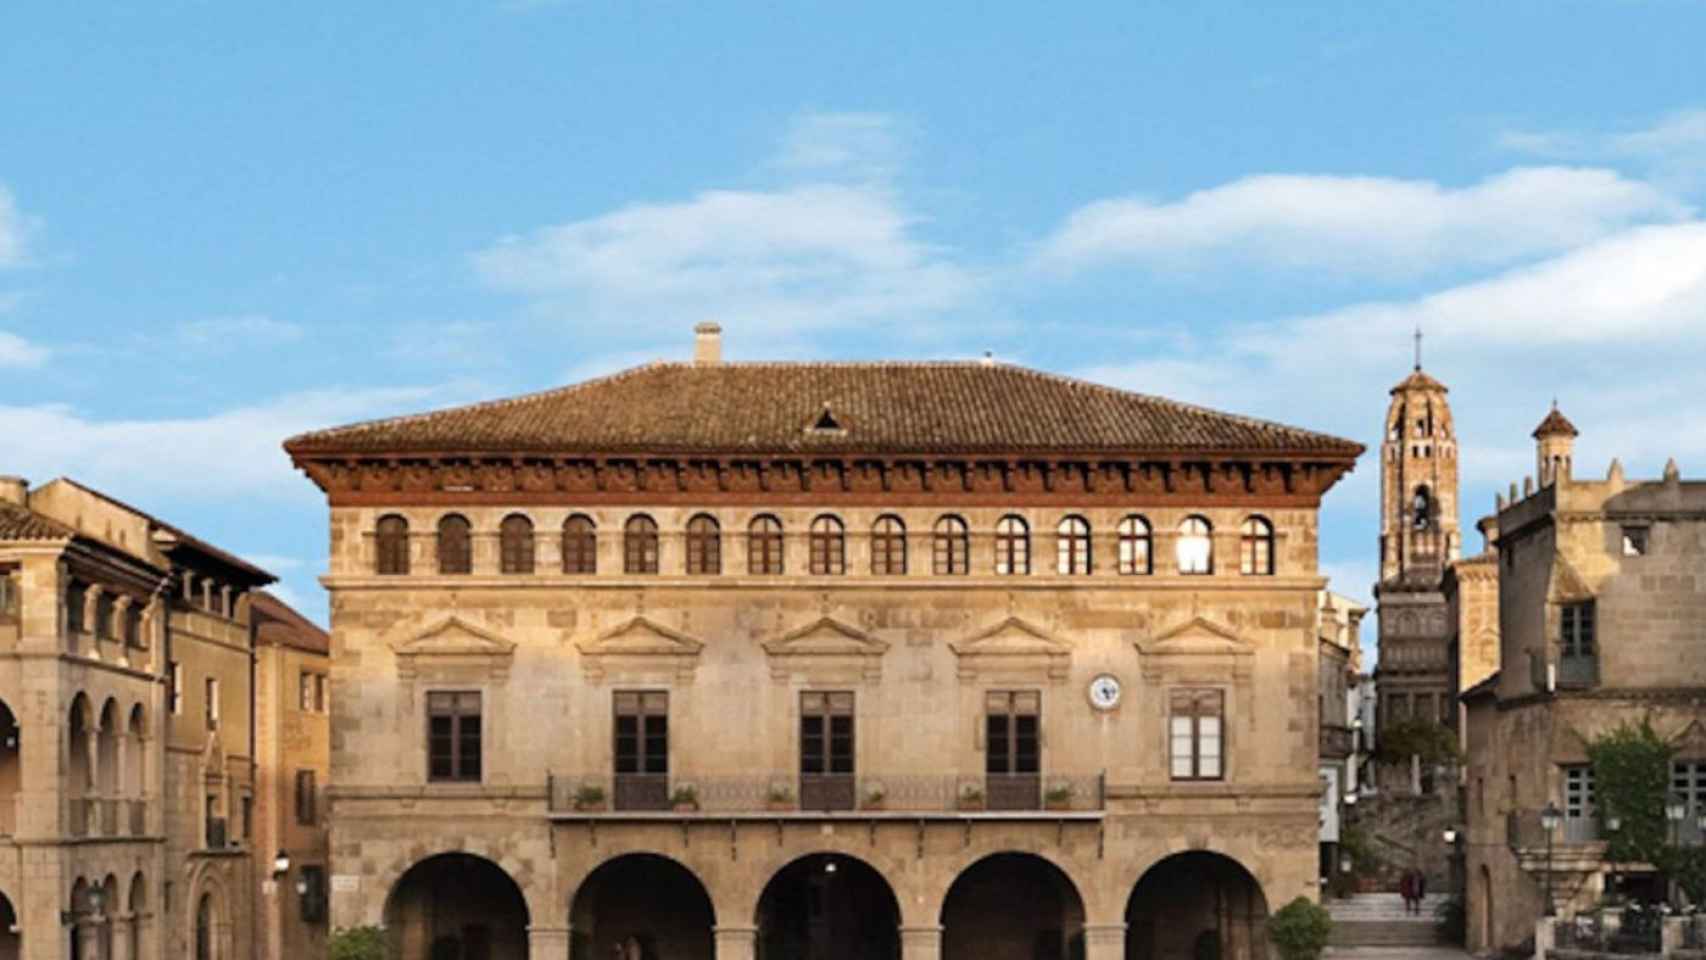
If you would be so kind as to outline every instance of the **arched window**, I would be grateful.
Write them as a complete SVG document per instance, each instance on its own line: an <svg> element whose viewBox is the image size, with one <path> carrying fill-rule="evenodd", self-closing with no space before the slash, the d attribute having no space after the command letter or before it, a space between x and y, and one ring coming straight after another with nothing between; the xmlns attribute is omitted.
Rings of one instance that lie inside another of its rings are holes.
<svg viewBox="0 0 1706 960"><path fill-rule="evenodd" d="M782 524L775 516L762 515L750 521L748 533L748 573L756 575L779 575L784 573Z"/></svg>
<svg viewBox="0 0 1706 960"><path fill-rule="evenodd" d="M216 960L216 948L214 940L215 920L215 907L211 894L204 894L199 901L196 910L194 944L194 960Z"/></svg>
<svg viewBox="0 0 1706 960"><path fill-rule="evenodd" d="M1009 515L1001 518L997 523L995 542L995 570L998 575L1027 575L1030 571L1030 545L1028 524L1019 516Z"/></svg>
<svg viewBox="0 0 1706 960"><path fill-rule="evenodd" d="M813 575L840 575L845 573L845 529L843 523L834 516L822 515L812 521L809 533L810 571Z"/></svg>
<svg viewBox="0 0 1706 960"><path fill-rule="evenodd" d="M95 636L101 639L114 639L114 619L115 597L111 592L103 591L97 597L95 609Z"/></svg>
<svg viewBox="0 0 1706 960"><path fill-rule="evenodd" d="M409 526L406 519L398 515L387 515L379 520L376 527L375 544L376 548L375 567L377 573L383 575L400 575L409 573L410 565L409 540Z"/></svg>
<svg viewBox="0 0 1706 960"><path fill-rule="evenodd" d="M437 534L438 565L440 574L471 574L472 562L471 527L465 517L454 514L444 516L439 522Z"/></svg>
<svg viewBox="0 0 1706 960"><path fill-rule="evenodd" d="M1118 549L1119 571L1121 575L1149 575L1152 571L1152 532L1149 523L1140 515L1129 515L1121 520L1118 529Z"/></svg>
<svg viewBox="0 0 1706 960"><path fill-rule="evenodd" d="M1208 521L1200 516L1189 516L1180 524L1176 549L1179 574L1196 575L1212 574L1213 569L1212 528Z"/></svg>
<svg viewBox="0 0 1706 960"><path fill-rule="evenodd" d="M655 574L659 572L659 545L658 528L656 522L646 515L635 515L626 522L624 530L624 572L630 574Z"/></svg>
<svg viewBox="0 0 1706 960"><path fill-rule="evenodd" d="M691 575L714 575L721 573L721 553L720 526L714 518L707 514L698 514L691 518L687 526L686 553L686 572Z"/></svg>
<svg viewBox="0 0 1706 960"><path fill-rule="evenodd" d="M565 519L562 530L562 572L566 574L592 574L597 572L597 546L595 525L588 516L576 514Z"/></svg>
<svg viewBox="0 0 1706 960"><path fill-rule="evenodd" d="M1432 520L1433 508L1431 493L1427 485L1417 486L1412 502L1412 522L1415 530L1426 530L1430 528Z"/></svg>
<svg viewBox="0 0 1706 960"><path fill-rule="evenodd" d="M1057 532L1057 572L1062 575L1082 575L1090 573L1091 549L1090 524L1081 516L1068 516L1060 522Z"/></svg>
<svg viewBox="0 0 1706 960"><path fill-rule="evenodd" d="M933 533L933 572L937 575L961 575L969 573L969 535L967 525L963 519L951 515L942 517L936 522Z"/></svg>
<svg viewBox="0 0 1706 960"><path fill-rule="evenodd" d="M520 514L511 514L500 523L500 571L506 574L524 574L533 573L535 568L535 549L534 526L529 518Z"/></svg>
<svg viewBox="0 0 1706 960"><path fill-rule="evenodd" d="M1241 528L1241 573L1245 575L1272 575L1275 571L1275 539L1273 525L1264 518L1253 516L1245 520Z"/></svg>
<svg viewBox="0 0 1706 960"><path fill-rule="evenodd" d="M871 543L871 571L873 575L905 575L907 568L907 552L904 522L894 515L885 515L878 518L872 528Z"/></svg>

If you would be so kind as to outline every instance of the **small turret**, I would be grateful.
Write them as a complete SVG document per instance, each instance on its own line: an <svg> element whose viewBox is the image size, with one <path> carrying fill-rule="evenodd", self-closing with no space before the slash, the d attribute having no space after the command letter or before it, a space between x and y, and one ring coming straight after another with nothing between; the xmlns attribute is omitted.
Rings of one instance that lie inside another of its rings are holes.
<svg viewBox="0 0 1706 960"><path fill-rule="evenodd" d="M1573 455L1573 441L1580 433L1569 420L1562 414L1555 400L1551 409L1532 434L1536 441L1537 475L1539 486L1543 488L1570 480Z"/></svg>

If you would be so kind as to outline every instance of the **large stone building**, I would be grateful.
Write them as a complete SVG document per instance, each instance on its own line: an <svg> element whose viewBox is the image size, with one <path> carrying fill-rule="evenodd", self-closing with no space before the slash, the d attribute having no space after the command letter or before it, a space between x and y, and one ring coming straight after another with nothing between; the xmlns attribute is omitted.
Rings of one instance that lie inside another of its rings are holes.
<svg viewBox="0 0 1706 960"><path fill-rule="evenodd" d="M1686 803L1686 815L1675 828L1682 842L1698 842L1698 816L1706 807L1706 657L1701 654L1701 635L1706 626L1706 482L1682 480L1673 462L1658 481L1629 481L1615 461L1604 480L1579 480L1572 473L1574 428L1555 408L1536 432L1538 477L1500 506L1496 529L1499 672L1465 693L1469 750L1467 772L1469 946L1477 951L1494 949L1532 937L1548 891L1561 912L1596 902L1609 872L1586 748L1593 739L1627 722L1647 721L1678 750L1671 789ZM1550 804L1563 816L1549 839L1539 813ZM1622 874L1650 868L1620 864Z"/></svg>
<svg viewBox="0 0 1706 960"><path fill-rule="evenodd" d="M251 686L254 664L250 599L271 575L152 516L67 479L32 490L19 478L0 478L0 960L220 960L279 955L256 953L254 904L261 861L254 844L256 788Z"/></svg>
<svg viewBox="0 0 1706 960"><path fill-rule="evenodd" d="M384 924L406 959L611 957L1027 959L1267 955L1261 924L1269 909L1317 891L1318 506L1362 450L1350 441L995 363L722 363L717 329L704 326L693 364L659 363L532 396L306 434L286 448L329 499L332 618L332 925Z"/></svg>

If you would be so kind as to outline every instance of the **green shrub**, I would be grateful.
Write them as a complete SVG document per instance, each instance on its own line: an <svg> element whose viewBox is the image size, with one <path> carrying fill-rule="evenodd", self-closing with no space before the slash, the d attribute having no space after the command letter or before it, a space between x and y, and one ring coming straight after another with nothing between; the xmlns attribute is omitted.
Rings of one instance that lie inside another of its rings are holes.
<svg viewBox="0 0 1706 960"><path fill-rule="evenodd" d="M1457 737L1453 731L1439 723L1423 719L1409 719L1388 724L1379 731L1378 759L1386 764L1408 764L1412 756L1419 757L1423 765L1433 765L1454 762L1460 758Z"/></svg>
<svg viewBox="0 0 1706 960"><path fill-rule="evenodd" d="M1462 897L1454 896L1438 904L1434 910L1436 924L1441 938L1444 942L1455 945L1462 945L1465 941L1467 924L1466 905Z"/></svg>
<svg viewBox="0 0 1706 960"><path fill-rule="evenodd" d="M383 930L370 926L338 930L330 939L329 960L390 960L391 955L388 941Z"/></svg>
<svg viewBox="0 0 1706 960"><path fill-rule="evenodd" d="M1332 920L1327 910L1303 897L1299 897L1276 912L1267 922L1267 931L1284 960L1317 960L1327 945L1332 927Z"/></svg>

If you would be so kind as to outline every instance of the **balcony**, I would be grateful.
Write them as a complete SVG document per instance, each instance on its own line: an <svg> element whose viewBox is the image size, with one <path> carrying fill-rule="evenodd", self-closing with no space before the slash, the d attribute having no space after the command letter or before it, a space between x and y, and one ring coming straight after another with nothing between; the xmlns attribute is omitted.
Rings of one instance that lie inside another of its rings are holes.
<svg viewBox="0 0 1706 960"><path fill-rule="evenodd" d="M1319 754L1322 759L1344 759L1354 752L1356 738L1353 729L1347 726L1324 724L1319 728Z"/></svg>
<svg viewBox="0 0 1706 960"><path fill-rule="evenodd" d="M790 774L714 777L598 774L552 774L548 781L548 812L564 816L668 816L745 817L846 815L912 817L922 814L1021 814L1035 811L1047 816L1097 814L1105 808L1104 778L1101 774L933 775L855 775L805 776Z"/></svg>
<svg viewBox="0 0 1706 960"><path fill-rule="evenodd" d="M1541 821L1541 812L1537 810L1520 810L1507 813L1507 844L1514 851L1544 849L1549 839ZM1556 847L1590 844L1602 841L1599 823L1596 817L1564 817L1551 838L1552 844Z"/></svg>
<svg viewBox="0 0 1706 960"><path fill-rule="evenodd" d="M1557 686L1561 689L1587 689L1599 685L1599 675L1597 655L1590 654L1563 655L1558 661Z"/></svg>

